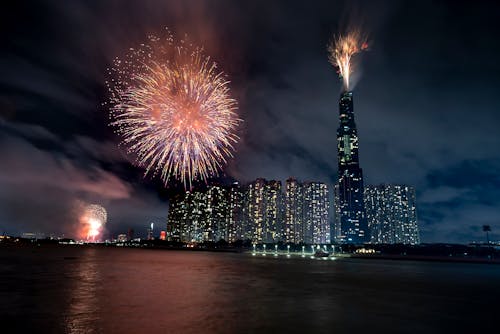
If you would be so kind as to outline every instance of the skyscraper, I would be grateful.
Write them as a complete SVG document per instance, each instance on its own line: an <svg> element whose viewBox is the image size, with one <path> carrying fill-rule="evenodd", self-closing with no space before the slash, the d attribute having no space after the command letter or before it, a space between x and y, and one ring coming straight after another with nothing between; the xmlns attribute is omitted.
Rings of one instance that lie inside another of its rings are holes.
<svg viewBox="0 0 500 334"><path fill-rule="evenodd" d="M297 243L304 242L303 233L303 195L302 186L296 179L290 178L286 180L285 201L285 229L284 227L285 242L290 243Z"/></svg>
<svg viewBox="0 0 500 334"><path fill-rule="evenodd" d="M335 206L335 241L341 243L362 243L367 241L367 224L364 206L363 195L363 177L359 162L358 147L358 139L357 130L354 118L353 107L353 95L351 91L346 91L341 94L339 104L339 126L337 132L338 166L338 181L335 186L335 192L334 196Z"/></svg>
<svg viewBox="0 0 500 334"><path fill-rule="evenodd" d="M247 211L246 220L244 226L246 230L245 235L249 236L253 242L262 243L271 243L279 241L281 237L280 233L282 221L282 207L281 203L282 201L281 182L273 180L267 182L264 178L259 178L248 185L246 195L246 201Z"/></svg>
<svg viewBox="0 0 500 334"><path fill-rule="evenodd" d="M206 241L213 242L223 239L227 239L228 232L226 220L228 208L228 201L225 189L219 186L210 186L207 191L188 191L182 195L178 195L170 199L169 216L169 225L167 238L170 240L186 242L202 242Z"/></svg>
<svg viewBox="0 0 500 334"><path fill-rule="evenodd" d="M245 240L244 231L244 213L245 215L244 206L244 195L243 190L238 182L234 182L231 186L228 191L229 200L228 203L228 211L226 219L227 220L228 242L234 242L237 240Z"/></svg>
<svg viewBox="0 0 500 334"><path fill-rule="evenodd" d="M246 234L250 236L250 239L254 242L259 243L263 242L263 236L266 213L265 192L266 182L264 178L259 178L252 182L248 185L247 204L248 205L247 228L248 230Z"/></svg>
<svg viewBox="0 0 500 334"><path fill-rule="evenodd" d="M320 182L308 182L300 183L296 179L290 178L286 182L285 207L284 241L291 243L320 244L330 244L329 205L328 186Z"/></svg>
<svg viewBox="0 0 500 334"><path fill-rule="evenodd" d="M226 222L226 216L228 212L228 199L226 195L226 189L217 185L211 185L206 193L206 226L203 231L203 241L210 241L215 242L223 239L227 241L228 237Z"/></svg>
<svg viewBox="0 0 500 334"><path fill-rule="evenodd" d="M324 183L318 182L307 182L303 184L303 225L303 242L309 244L328 244L331 242L330 237L329 212L328 186Z"/></svg>
<svg viewBox="0 0 500 334"><path fill-rule="evenodd" d="M176 196L170 199L167 232L167 239L172 241L195 242L210 241L205 237L208 237L207 233L203 233L208 229L207 210L207 198L206 193L197 191L187 191L185 194Z"/></svg>
<svg viewBox="0 0 500 334"><path fill-rule="evenodd" d="M194 242L209 241L206 237L205 230L209 228L207 216L207 193L200 191L187 192L185 200L188 210L183 221L182 229L185 236L181 241L188 242Z"/></svg>
<svg viewBox="0 0 500 334"><path fill-rule="evenodd" d="M185 195L178 194L170 198L169 205L168 215L167 232L167 240L172 241L181 241L181 235L182 223L185 210Z"/></svg>
<svg viewBox="0 0 500 334"><path fill-rule="evenodd" d="M265 193L266 211L263 240L264 242L271 243L276 242L281 240L282 232L282 198L281 181L271 180L266 183Z"/></svg>
<svg viewBox="0 0 500 334"><path fill-rule="evenodd" d="M415 191L413 187L402 185L379 185L377 186L368 186L365 190L365 204L368 221L371 233L371 242L375 243L392 244L396 243L411 244L416 244L420 243L419 233L417 221L416 202Z"/></svg>

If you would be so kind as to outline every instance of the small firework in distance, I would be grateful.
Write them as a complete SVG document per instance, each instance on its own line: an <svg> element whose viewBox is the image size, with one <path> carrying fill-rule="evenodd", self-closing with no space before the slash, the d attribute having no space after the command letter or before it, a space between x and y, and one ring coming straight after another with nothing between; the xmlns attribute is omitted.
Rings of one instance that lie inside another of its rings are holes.
<svg viewBox="0 0 500 334"><path fill-rule="evenodd" d="M220 171L228 158L232 156L233 146L239 139L234 131L241 121L236 114L237 102L230 95L229 83L222 72L217 70L217 64L203 54L203 50L183 41L176 44L169 30L165 38L149 36L148 42L135 49L131 49L123 59L116 58L109 71L110 79L106 82L110 95L110 104L111 124L120 136L129 153L135 154L137 164L145 169L145 174L159 175L166 186L171 177L183 182L185 187L197 179L206 180Z"/></svg>
<svg viewBox="0 0 500 334"><path fill-rule="evenodd" d="M105 209L101 205L95 204L90 204L85 207L83 215L80 220L82 225L82 232L81 234L85 237L87 241L96 241L101 233L107 220L107 213Z"/></svg>
<svg viewBox="0 0 500 334"><path fill-rule="evenodd" d="M341 78L342 78L345 90L350 90L350 76L353 69L353 65L351 59L354 55L368 48L367 40L358 30L354 30L345 35L340 35L334 38L328 46L329 58L330 63L336 67Z"/></svg>

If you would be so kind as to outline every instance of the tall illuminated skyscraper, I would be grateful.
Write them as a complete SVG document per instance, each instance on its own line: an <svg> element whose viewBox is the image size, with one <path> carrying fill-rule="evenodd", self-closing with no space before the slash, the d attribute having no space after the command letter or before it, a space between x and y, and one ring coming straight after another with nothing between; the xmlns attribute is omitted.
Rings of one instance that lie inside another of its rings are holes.
<svg viewBox="0 0 500 334"><path fill-rule="evenodd" d="M335 192L334 196L335 206L335 241L341 243L362 243L368 241L367 236L367 224L364 206L363 195L363 177L362 170L359 163L357 127L355 123L353 109L353 95L351 91L346 91L341 94L339 104L339 127L337 131L338 167L338 181L335 186Z"/></svg>

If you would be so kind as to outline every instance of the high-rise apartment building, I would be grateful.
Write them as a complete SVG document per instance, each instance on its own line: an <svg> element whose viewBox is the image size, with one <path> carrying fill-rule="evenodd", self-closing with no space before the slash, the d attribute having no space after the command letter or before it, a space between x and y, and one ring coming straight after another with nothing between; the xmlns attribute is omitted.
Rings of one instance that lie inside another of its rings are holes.
<svg viewBox="0 0 500 334"><path fill-rule="evenodd" d="M281 241L294 243L327 244L330 240L328 188L326 184L317 182L308 182L303 184L294 179L287 180L285 193L283 193L281 181L259 178L244 187L235 182L229 187L214 185L203 191L188 191L171 199L170 204L167 231L167 240L187 242L216 242L223 239L230 242L238 240L250 240L254 243L275 243Z"/></svg>
<svg viewBox="0 0 500 334"><path fill-rule="evenodd" d="M206 193L194 191L195 192L187 191L185 194L176 196L170 199L168 222L167 229L167 240L187 242L196 242L207 241L203 232L207 227L208 222L207 219L206 208L207 204Z"/></svg>
<svg viewBox="0 0 500 334"><path fill-rule="evenodd" d="M247 205L248 209L247 214L247 222L246 226L247 230L245 234L250 237L251 240L256 243L262 243L264 240L264 235L266 212L266 180L262 178L259 178L249 184L247 188Z"/></svg>
<svg viewBox="0 0 500 334"><path fill-rule="evenodd" d="M282 196L281 181L271 180L266 182L265 193L266 213L263 237L263 241L267 243L273 243L282 240L282 223L283 219L282 212Z"/></svg>
<svg viewBox="0 0 500 334"><path fill-rule="evenodd" d="M303 237L304 243L311 244L328 244L331 242L330 237L329 208L328 186L324 183L318 182L307 182L303 184L303 225Z"/></svg>
<svg viewBox="0 0 500 334"><path fill-rule="evenodd" d="M420 243L419 233L417 221L416 202L416 197L414 188L406 185L379 185L375 186L367 186L365 190L365 194L364 198L369 227L371 232L371 243L392 244L398 243L407 244L416 244Z"/></svg>
<svg viewBox="0 0 500 334"><path fill-rule="evenodd" d="M228 239L226 240L230 242L234 242L237 240L245 240L244 229L244 222L245 214L244 205L245 203L244 188L242 188L238 182L234 182L230 187L228 191L228 210L226 219L227 223Z"/></svg>
<svg viewBox="0 0 500 334"><path fill-rule="evenodd" d="M285 225L284 230L285 242L290 243L297 243L304 242L303 233L303 193L302 186L296 179L290 178L286 180L285 199Z"/></svg>
<svg viewBox="0 0 500 334"><path fill-rule="evenodd" d="M226 221L229 206L228 203L227 190L221 186L213 185L208 188L206 195L206 225L203 231L203 241L208 241L215 242L221 240L228 240L228 231Z"/></svg>
<svg viewBox="0 0 500 334"><path fill-rule="evenodd" d="M246 230L244 234L252 237L248 238L257 243L273 243L281 240L282 230L282 197L281 182L273 180L270 181L260 178L252 182L247 186L245 199L247 208L244 226Z"/></svg>
<svg viewBox="0 0 500 334"><path fill-rule="evenodd" d="M292 243L321 244L330 244L329 205L328 188L326 184L319 182L310 182L300 183L295 179L291 178L286 181L285 202L284 241Z"/></svg>
<svg viewBox="0 0 500 334"><path fill-rule="evenodd" d="M227 238L226 217L226 213L228 206L226 196L225 189L219 186L212 186L206 191L187 191L182 195L178 195L170 199L169 213L167 233L167 239L175 241L190 242L219 241L218 240Z"/></svg>

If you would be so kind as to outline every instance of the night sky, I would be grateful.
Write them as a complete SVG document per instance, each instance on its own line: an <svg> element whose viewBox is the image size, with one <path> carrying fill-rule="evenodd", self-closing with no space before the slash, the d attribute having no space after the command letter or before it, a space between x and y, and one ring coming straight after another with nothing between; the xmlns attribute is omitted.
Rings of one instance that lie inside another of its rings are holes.
<svg viewBox="0 0 500 334"><path fill-rule="evenodd" d="M247 182L259 177L284 180L291 176L303 180L335 182L337 170L336 133L341 82L327 59L326 45L334 33L345 32L347 27L360 26L369 36L370 50L358 56L357 83L354 88L354 108L360 141L360 160L366 184L401 183L412 185L417 188L418 216L422 242L466 242L485 239L480 225L491 224L494 240L500 235L500 66L499 62L500 6L492 2L400 1L194 1L41 1L13 2L3 7L1 15L0 104L0 233L43 232L73 236L80 203L101 203L108 211L108 233L114 236L132 227L142 236L150 222L165 224L168 210L168 194L178 188L165 189L159 179L143 176L143 171L135 167L109 126L107 110L101 104L107 100L104 75L113 58L146 40L146 36L168 27L178 38L188 34L190 40L204 47L230 79L232 92L239 104L239 113L244 122L238 130L241 139L234 157L224 171L223 178Z"/></svg>

